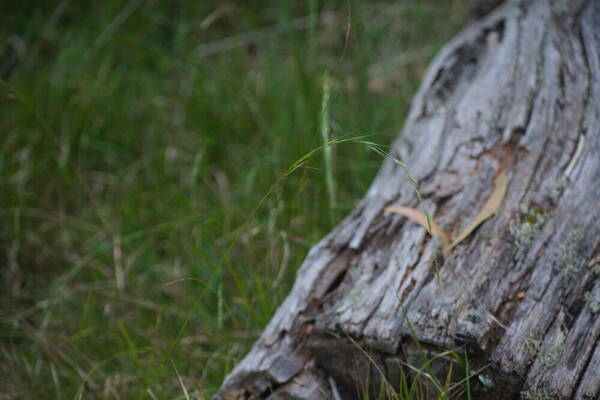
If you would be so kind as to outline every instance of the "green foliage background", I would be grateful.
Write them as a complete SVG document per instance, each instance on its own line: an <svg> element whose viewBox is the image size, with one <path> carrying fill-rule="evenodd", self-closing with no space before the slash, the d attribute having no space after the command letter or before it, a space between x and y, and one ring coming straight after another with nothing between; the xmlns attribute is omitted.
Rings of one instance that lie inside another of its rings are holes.
<svg viewBox="0 0 600 400"><path fill-rule="evenodd" d="M201 1L109 0L103 1L4 1L0 7L0 237L0 399L185 399L184 386L191 398L208 398L247 350L285 296L308 249L357 204L383 160L363 145L348 143L334 147L331 172L335 182L337 204L331 210L321 153L276 186L252 219L249 215L292 163L321 144L320 117L324 74L329 71L331 90L329 127L331 137L370 135L370 141L388 145L401 128L412 97L431 57L466 22L465 0L341 1Z"/></svg>

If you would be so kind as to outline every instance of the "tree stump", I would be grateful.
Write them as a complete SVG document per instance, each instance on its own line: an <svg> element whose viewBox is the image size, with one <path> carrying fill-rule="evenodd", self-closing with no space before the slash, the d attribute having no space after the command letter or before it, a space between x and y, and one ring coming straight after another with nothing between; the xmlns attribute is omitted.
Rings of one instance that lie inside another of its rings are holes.
<svg viewBox="0 0 600 400"><path fill-rule="evenodd" d="M499 210L443 258L437 242L420 226L405 217L384 212L390 206L420 207L416 190L405 170L392 160L386 160L362 202L335 229L312 248L298 272L293 288L249 353L225 380L215 399L355 399L366 392L375 397L382 387L397 388L402 379L415 379L424 360L450 349L468 360L468 367L453 375L464 380L450 396L465 397L465 386L473 398L600 399L600 0L517 0L508 2L472 24L443 48L433 61L414 100L403 132L394 143L390 154L410 165L410 174L419 181L430 216L454 237L478 212L492 192L494 178L502 174L508 178L508 188ZM446 376L452 361L440 356L427 369L428 376ZM435 395L425 383L421 394Z"/></svg>

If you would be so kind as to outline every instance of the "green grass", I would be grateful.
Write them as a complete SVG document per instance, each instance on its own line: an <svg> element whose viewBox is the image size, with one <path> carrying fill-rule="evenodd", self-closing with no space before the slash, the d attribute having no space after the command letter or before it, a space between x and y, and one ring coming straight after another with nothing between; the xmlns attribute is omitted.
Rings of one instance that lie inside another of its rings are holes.
<svg viewBox="0 0 600 400"><path fill-rule="evenodd" d="M388 145L399 131L428 61L465 21L465 0L254 2L113 0L102 2L30 0L0 4L0 72L10 55L17 55L16 67L0 80L0 250L2 257L0 296L0 399L167 399L208 398L247 350L285 296L308 249L357 204L383 159L366 145L346 142L331 146L329 152L312 156L291 174L285 174L294 163L330 139L367 135L369 141Z"/></svg>

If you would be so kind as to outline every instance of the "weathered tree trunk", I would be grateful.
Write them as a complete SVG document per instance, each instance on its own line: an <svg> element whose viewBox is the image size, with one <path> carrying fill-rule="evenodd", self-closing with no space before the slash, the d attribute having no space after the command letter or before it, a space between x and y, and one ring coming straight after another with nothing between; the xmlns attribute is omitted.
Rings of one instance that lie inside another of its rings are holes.
<svg viewBox="0 0 600 400"><path fill-rule="evenodd" d="M441 51L430 67L414 102L403 133L393 145L392 155L406 161L419 182L432 218L444 229L455 235L478 211L490 195L495 177L505 173L510 183L499 211L445 257L436 256L436 244L422 227L401 216L385 213L384 207L398 205L419 208L415 188L400 165L386 161L361 204L343 222L311 250L299 271L294 287L248 355L226 379L216 399L297 399L356 398L358 388L376 391L383 382L396 386L400 376L421 367L422 360L450 348L468 357L471 377L468 386L474 398L599 399L600 391L600 0L516 0L502 6L464 31ZM440 358L431 368L443 375ZM423 356L422 347L431 353Z"/></svg>

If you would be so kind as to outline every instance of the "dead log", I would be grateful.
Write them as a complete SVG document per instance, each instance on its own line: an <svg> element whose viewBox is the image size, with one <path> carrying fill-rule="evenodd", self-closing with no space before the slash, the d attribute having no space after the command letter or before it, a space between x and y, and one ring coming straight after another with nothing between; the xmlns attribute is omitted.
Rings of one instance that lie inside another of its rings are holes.
<svg viewBox="0 0 600 400"><path fill-rule="evenodd" d="M600 399L600 1L596 0L511 0L466 29L443 48L432 63L415 98L404 129L390 153L410 165L410 174L418 180L432 218L453 237L474 217L490 195L495 177L505 174L509 187L497 213L443 258L437 242L412 220L383 211L388 206L420 207L414 187L404 169L392 160L386 160L364 199L351 214L311 250L297 274L293 288L251 350L226 379L215 399L357 399L361 390L376 396L380 387L393 388L405 377L416 379L414 366L448 348L467 357L469 365L463 371L473 398ZM427 370L444 376L452 362L439 358ZM449 395L463 398L464 389Z"/></svg>

